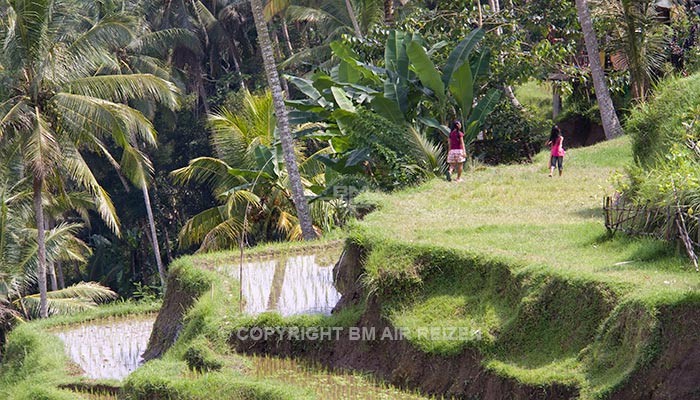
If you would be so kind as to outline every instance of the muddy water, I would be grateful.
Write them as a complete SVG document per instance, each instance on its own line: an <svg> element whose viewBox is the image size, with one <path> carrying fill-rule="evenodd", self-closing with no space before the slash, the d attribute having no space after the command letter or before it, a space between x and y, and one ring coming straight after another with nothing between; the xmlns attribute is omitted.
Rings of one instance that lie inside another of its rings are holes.
<svg viewBox="0 0 700 400"><path fill-rule="evenodd" d="M313 254L283 256L273 259L266 259L244 263L242 270L242 279L239 278L239 265L228 265L220 268L220 272L240 281L242 286L242 293L245 303L244 312L253 315L266 311L276 311L285 316L297 314L329 314L340 299L340 295L333 285L333 267L340 251L330 251L334 254L317 255Z"/></svg>
<svg viewBox="0 0 700 400"><path fill-rule="evenodd" d="M95 323L86 323L72 326L68 329L54 333L63 341L68 356L85 371L85 376L95 379L111 379L122 380L137 368L142 361L141 356L146 347L155 317L146 319L117 319Z"/></svg>

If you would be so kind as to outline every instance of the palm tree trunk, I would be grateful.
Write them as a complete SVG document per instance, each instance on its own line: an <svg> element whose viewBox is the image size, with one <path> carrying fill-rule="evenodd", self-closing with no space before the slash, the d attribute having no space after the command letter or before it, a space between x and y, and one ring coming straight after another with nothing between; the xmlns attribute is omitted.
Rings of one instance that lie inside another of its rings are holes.
<svg viewBox="0 0 700 400"><path fill-rule="evenodd" d="M363 36L359 25L357 20L356 15L352 6L351 0L345 0L346 7L350 18L352 22L356 35L359 39L363 40Z"/></svg>
<svg viewBox="0 0 700 400"><path fill-rule="evenodd" d="M270 38L263 12L262 0L250 0L252 10L258 35L258 39L266 73L272 96L282 146L292 192L292 196L299 220L304 240L312 240L316 237L309 212L308 204L305 198L294 150L294 145L290 130L288 116L278 74L274 60Z"/></svg>
<svg viewBox="0 0 700 400"><path fill-rule="evenodd" d="M45 319L48 315L47 290L46 267L46 252L45 241L44 218L42 199L43 179L35 174L33 180L33 200L35 211L35 215L37 230L38 260L37 279L39 288L40 300L40 317Z"/></svg>
<svg viewBox="0 0 700 400"><path fill-rule="evenodd" d="M58 284L55 266L55 263L52 261L47 261L47 270L48 280L51 286L51 291L58 291ZM48 218L45 224L45 230L51 230L54 226L52 219Z"/></svg>
<svg viewBox="0 0 700 400"><path fill-rule="evenodd" d="M615 112L614 106L607 87L605 74L600 61L599 54L599 49L595 32L593 28L590 12L587 4L587 0L576 0L577 15L583 31L585 44L593 81L606 139L612 139L622 134L622 129L618 118Z"/></svg>
<svg viewBox="0 0 700 400"><path fill-rule="evenodd" d="M61 261L57 261L56 264L59 288L61 289L65 289L65 279Z"/></svg>
<svg viewBox="0 0 700 400"><path fill-rule="evenodd" d="M157 237L155 224L151 205L149 192L147 186L144 181L142 189L149 225L151 242L154 254L163 291L164 294L166 290L166 278L160 253L159 243Z"/></svg>
<svg viewBox="0 0 700 400"><path fill-rule="evenodd" d="M290 38L287 24L285 15L281 15L282 29L283 36L285 40L286 46L290 57L294 54L292 44Z"/></svg>
<svg viewBox="0 0 700 400"><path fill-rule="evenodd" d="M478 26L480 26L480 28L483 24L483 13L481 4L481 0L476 0L478 9Z"/></svg>
<svg viewBox="0 0 700 400"><path fill-rule="evenodd" d="M394 18L394 0L385 0L384 3L384 20L385 24L390 24L393 22Z"/></svg>
<svg viewBox="0 0 700 400"><path fill-rule="evenodd" d="M517 98L511 85L504 85L503 89L506 96L509 100L514 108L519 110L522 109L522 105ZM500 13L500 0L489 0L489 2L492 12L496 13ZM504 30L499 26L496 30L497 36L501 36ZM504 61L504 55L502 51L499 55L499 60L502 64Z"/></svg>

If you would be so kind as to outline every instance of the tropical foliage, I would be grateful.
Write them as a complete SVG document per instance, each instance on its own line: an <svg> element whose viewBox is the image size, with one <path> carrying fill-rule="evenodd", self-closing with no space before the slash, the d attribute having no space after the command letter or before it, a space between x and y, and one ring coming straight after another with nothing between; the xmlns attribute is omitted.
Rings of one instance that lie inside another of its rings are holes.
<svg viewBox="0 0 700 400"><path fill-rule="evenodd" d="M342 224L353 215L352 198L364 189L394 191L427 180L443 171L447 127L455 118L463 121L471 155L491 163L522 161L537 150L551 122L535 118L511 90L524 82L558 79L551 87L564 98L561 119L576 115L600 123L619 113L624 123L633 96L640 105L627 122L640 163L634 183L668 157L692 171L696 157L683 141L697 124L689 115L660 126L662 105L647 106L643 101L665 82L660 78L691 69L697 56L697 17L676 5L668 12L669 22L661 25L654 1L585 2L595 17L586 25L587 41L595 41L606 54L594 81L574 3L549 0L477 3L465 1L275 0L259 2L265 18L255 18L250 2L233 0L155 1L12 0L0 4L0 81L0 148L4 170L0 174L0 278L5 314L33 310L34 293L39 291L40 315L52 313L51 296L79 281L96 280L128 296L138 287L157 286L161 255L166 261L195 248L206 250L300 238L299 199L310 202L311 236ZM277 124L266 76L279 70L283 92L276 91L277 111L289 111L290 137ZM292 158L298 161L299 179L290 179ZM612 104L596 106L609 90ZM653 193L653 178L638 191ZM299 182L295 202L291 182ZM657 169L659 179L670 171Z"/></svg>
<svg viewBox="0 0 700 400"><path fill-rule="evenodd" d="M7 12L12 17L2 33L5 49L1 61L3 78L11 89L1 107L2 134L21 142L24 165L31 174L37 233L38 260L37 275L41 303L40 312L43 317L48 314L46 287L46 245L42 193L60 188L69 183L85 189L90 193L100 216L110 228L118 232L119 224L114 207L105 190L100 186L80 151L84 148L103 154L117 166L105 140L109 138L122 152L119 168L134 182L144 182L150 164L144 154L138 150L136 141L141 140L154 145L156 135L153 126L141 113L124 103L130 100L153 100L172 108L176 107L175 87L169 82L149 74L111 75L102 73L118 66L118 60L110 54L114 47L130 41L129 17L108 16L94 23L86 22L74 8L77 4L46 1L12 2Z"/></svg>

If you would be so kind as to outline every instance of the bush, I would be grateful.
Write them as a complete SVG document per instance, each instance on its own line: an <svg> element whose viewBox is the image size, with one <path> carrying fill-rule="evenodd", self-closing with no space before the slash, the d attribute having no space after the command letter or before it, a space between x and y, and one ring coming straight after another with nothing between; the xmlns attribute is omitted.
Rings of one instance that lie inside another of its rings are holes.
<svg viewBox="0 0 700 400"><path fill-rule="evenodd" d="M700 106L700 74L696 74L686 78L672 78L661 83L657 88L654 98L648 102L640 105L633 110L626 123L625 130L633 139L633 154L636 162L643 167L651 168L670 152L672 144L684 141L687 133L683 123L689 121L688 113Z"/></svg>
<svg viewBox="0 0 700 400"><path fill-rule="evenodd" d="M183 356L190 370L201 372L218 371L223 367L223 363L208 346L206 340L196 340L188 347Z"/></svg>
<svg viewBox="0 0 700 400"><path fill-rule="evenodd" d="M366 172L371 174L371 178L377 186L383 190L389 191L417 183L430 174L430 167L418 161L422 158L418 147L411 136L407 127L393 123L380 115L365 109L358 109L357 113L349 117L347 126L348 138L348 147L354 149L355 152L367 152L369 164L365 168Z"/></svg>
<svg viewBox="0 0 700 400"><path fill-rule="evenodd" d="M525 111L516 109L509 101L505 100L485 119L484 130L484 140L475 144L477 155L489 164L512 163L530 159L531 156L539 152L541 145L547 140L547 122L536 118L530 115Z"/></svg>

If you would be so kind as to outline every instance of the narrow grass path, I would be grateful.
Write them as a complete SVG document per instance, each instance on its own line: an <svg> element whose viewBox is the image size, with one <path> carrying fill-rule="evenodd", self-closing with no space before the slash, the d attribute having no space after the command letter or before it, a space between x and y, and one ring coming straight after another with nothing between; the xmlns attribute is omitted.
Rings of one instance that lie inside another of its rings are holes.
<svg viewBox="0 0 700 400"><path fill-rule="evenodd" d="M545 268L550 272L579 275L627 286L638 295L645 296L669 291L679 293L700 288L700 275L691 268L688 260L664 243L651 240L628 239L621 234L612 239L607 236L603 221L603 197L614 191L609 181L612 173L624 171L624 166L632 163L629 138L622 138L591 147L567 150L563 177L547 177L548 154L540 153L531 164L480 168L467 172L462 183L452 183L441 180L433 180L419 187L389 196L379 196L382 211L368 215L361 225L378 232L383 236L410 243L437 245L488 255L525 268Z"/></svg>

